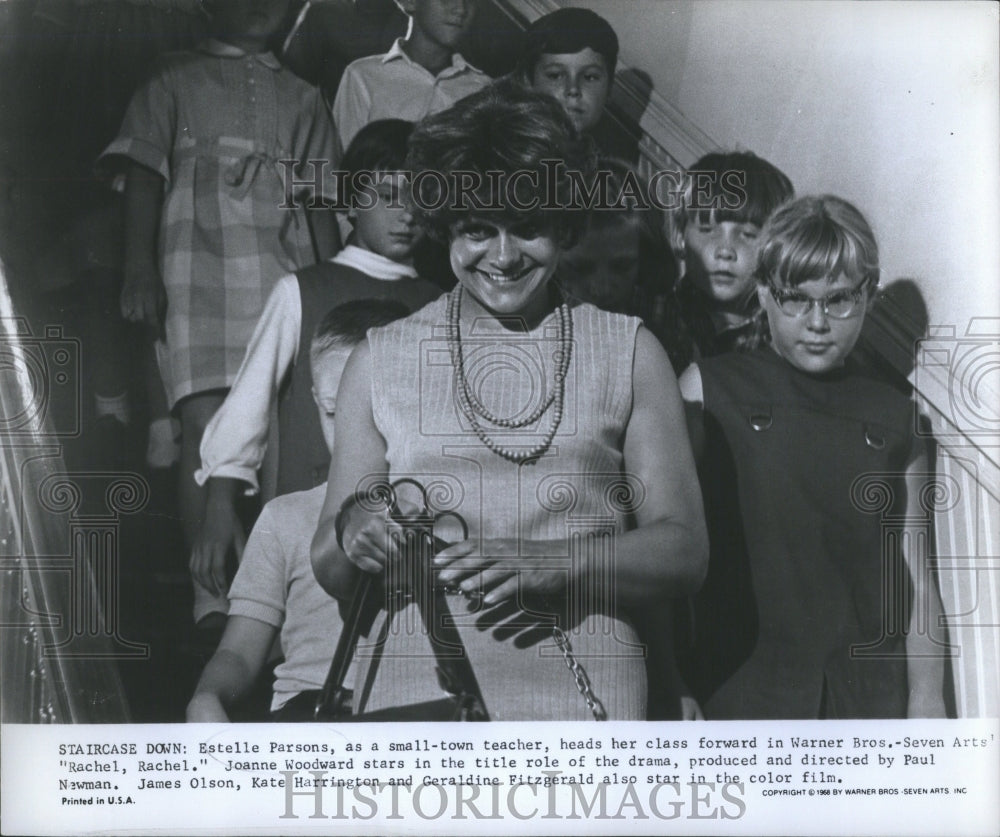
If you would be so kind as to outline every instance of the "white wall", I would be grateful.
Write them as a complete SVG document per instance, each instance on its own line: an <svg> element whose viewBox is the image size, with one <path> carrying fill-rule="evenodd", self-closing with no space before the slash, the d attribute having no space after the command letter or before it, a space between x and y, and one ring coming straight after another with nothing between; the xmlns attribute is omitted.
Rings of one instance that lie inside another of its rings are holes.
<svg viewBox="0 0 1000 837"><path fill-rule="evenodd" d="M881 243L885 282L904 277L916 280L928 306L931 324L955 324L962 332L971 316L1000 315L1000 159L998 120L998 6L988 2L780 2L749 0L564 0L563 5L588 6L609 19L620 35L623 63L649 73L656 91L720 146L747 148L773 161L793 179L799 193L832 191L857 204L871 220Z"/></svg>
<svg viewBox="0 0 1000 837"><path fill-rule="evenodd" d="M559 0L566 5L586 5L609 19L620 34L623 64L649 73L656 92L722 148L749 148L774 162L792 178L799 193L831 191L859 205L872 223L881 244L884 284L911 278L927 307L930 326L952 326L962 336L973 317L1000 317L1000 150L998 60L998 7L995 3L931 2L771 2L767 0ZM950 352L951 366L934 367L931 353L920 356L915 379L938 441L937 475L947 481L954 506L935 515L938 576L949 620L949 639L962 649L952 662L959 716L995 716L1000 708L1000 638L995 627L1000 609L1000 577L980 570L996 557L1000 534L1000 339L987 344L968 344ZM888 360L908 372L914 357L913 337L898 305L903 294L895 293L871 333ZM967 556L985 559L979 569ZM999 337L1000 318L991 331Z"/></svg>

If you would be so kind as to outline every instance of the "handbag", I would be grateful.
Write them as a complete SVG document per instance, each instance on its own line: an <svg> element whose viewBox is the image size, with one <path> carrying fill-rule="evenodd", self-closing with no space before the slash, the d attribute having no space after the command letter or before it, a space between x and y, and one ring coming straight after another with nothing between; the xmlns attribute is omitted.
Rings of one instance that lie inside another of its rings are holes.
<svg viewBox="0 0 1000 837"><path fill-rule="evenodd" d="M314 719L318 721L356 722L423 721L489 721L489 715L461 637L451 618L444 586L435 582L431 561L436 550L445 544L433 535L433 519L424 515L395 519L403 525L404 542L401 546L398 562L386 576L392 583L380 584L372 574L363 573L357 581L326 681L315 703ZM445 695L440 699L368 712L364 711L379 664L380 655L373 659L358 700L361 711L352 713L350 709L350 691L345 681L360 638L379 610L379 598L384 598L385 617L376 642L376 649L383 649L394 615L411 601L417 605L423 625L435 656L438 681Z"/></svg>

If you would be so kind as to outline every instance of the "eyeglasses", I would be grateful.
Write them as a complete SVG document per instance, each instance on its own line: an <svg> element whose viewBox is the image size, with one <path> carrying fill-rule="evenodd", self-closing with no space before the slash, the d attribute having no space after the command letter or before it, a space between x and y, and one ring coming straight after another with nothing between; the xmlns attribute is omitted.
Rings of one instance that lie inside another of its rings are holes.
<svg viewBox="0 0 1000 837"><path fill-rule="evenodd" d="M864 281L854 289L838 291L820 298L811 297L799 291L780 288L768 282L768 290L783 314L790 317L801 317L811 313L814 305L819 306L824 315L837 319L847 319L858 313L863 307L867 294L868 282Z"/></svg>

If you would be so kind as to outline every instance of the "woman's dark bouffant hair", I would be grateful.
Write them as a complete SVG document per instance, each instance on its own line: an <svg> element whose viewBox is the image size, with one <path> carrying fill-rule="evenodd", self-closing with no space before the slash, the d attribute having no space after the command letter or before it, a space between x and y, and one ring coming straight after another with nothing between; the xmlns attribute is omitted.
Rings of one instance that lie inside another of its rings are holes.
<svg viewBox="0 0 1000 837"><path fill-rule="evenodd" d="M524 89L504 79L458 102L451 108L422 120L410 138L406 169L410 172L414 214L429 234L445 242L453 225L469 217L470 212L510 224L538 224L553 230L562 247L571 246L587 224L588 213L581 199L580 183L589 190L596 170L596 150L589 138L580 137L559 103L549 96Z"/></svg>

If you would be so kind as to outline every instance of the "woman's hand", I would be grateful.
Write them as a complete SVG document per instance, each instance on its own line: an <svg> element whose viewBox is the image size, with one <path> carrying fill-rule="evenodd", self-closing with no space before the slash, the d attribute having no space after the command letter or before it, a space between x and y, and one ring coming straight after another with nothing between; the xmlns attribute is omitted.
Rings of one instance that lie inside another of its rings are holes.
<svg viewBox="0 0 1000 837"><path fill-rule="evenodd" d="M565 562L546 555L543 543L500 538L502 539L467 540L448 546L434 557L433 566L438 572L439 581L450 586L458 586L467 597L483 594L483 605L491 606L509 599L514 599L520 594L542 596L558 593L566 589L573 574Z"/></svg>
<svg viewBox="0 0 1000 837"><path fill-rule="evenodd" d="M354 503L343 512L342 546L345 554L351 563L364 572L378 574L383 573L389 561L398 558L397 545L404 536L403 526L384 512L374 512L366 510ZM419 510L401 501L397 501L401 515L414 514Z"/></svg>

